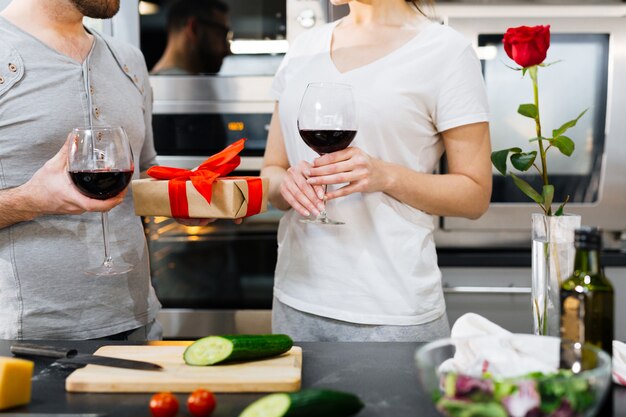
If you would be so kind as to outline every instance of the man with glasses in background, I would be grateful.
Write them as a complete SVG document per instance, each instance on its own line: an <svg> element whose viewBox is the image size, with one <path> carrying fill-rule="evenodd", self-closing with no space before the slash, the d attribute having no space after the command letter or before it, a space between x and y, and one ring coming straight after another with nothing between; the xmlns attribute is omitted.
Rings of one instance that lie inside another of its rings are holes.
<svg viewBox="0 0 626 417"><path fill-rule="evenodd" d="M183 75L214 74L219 72L224 58L230 54L230 44L231 34L228 16L228 5L219 0L179 0L171 5L168 14L167 23L168 37L166 49L151 71L151 75Z"/></svg>

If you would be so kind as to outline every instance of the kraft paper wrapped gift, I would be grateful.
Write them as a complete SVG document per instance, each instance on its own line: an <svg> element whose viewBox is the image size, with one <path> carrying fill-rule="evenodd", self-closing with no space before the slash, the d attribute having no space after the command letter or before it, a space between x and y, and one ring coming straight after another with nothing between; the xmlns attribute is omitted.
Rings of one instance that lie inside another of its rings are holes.
<svg viewBox="0 0 626 417"><path fill-rule="evenodd" d="M224 177L240 164L239 152L243 149L245 139L241 139L209 158L194 170L157 166L149 169L147 174L154 178L135 180L131 182L136 214L146 216L161 216L183 218L223 218L232 219L250 216L267 211L267 197L269 189L269 179L260 177Z"/></svg>
<svg viewBox="0 0 626 417"><path fill-rule="evenodd" d="M232 219L245 217L267 211L267 194L269 187L269 182L267 178L253 177L231 179L226 177L215 180L212 186L212 193L210 205L189 180L185 182L186 194L188 209L188 216L172 213L168 188L168 181L163 180L147 179L133 180L132 189L135 206L135 214L145 216L158 216L188 218L217 218ZM249 185L251 180L259 180L262 188L261 200L251 204L250 199ZM258 211L253 208L258 206Z"/></svg>

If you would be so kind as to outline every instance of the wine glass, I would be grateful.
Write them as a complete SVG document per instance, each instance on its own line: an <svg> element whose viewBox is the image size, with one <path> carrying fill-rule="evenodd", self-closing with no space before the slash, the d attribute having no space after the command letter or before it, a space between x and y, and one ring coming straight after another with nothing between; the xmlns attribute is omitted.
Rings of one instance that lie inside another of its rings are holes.
<svg viewBox="0 0 626 417"><path fill-rule="evenodd" d="M297 122L300 136L308 146L320 155L337 151L347 148L354 138L357 132L357 118L355 101L351 85L324 82L322 83L312 83L308 84L300 105ZM301 219L301 221L309 223L341 225L345 223L328 218L326 211L326 185L323 185L324 193L324 210L314 219Z"/></svg>
<svg viewBox="0 0 626 417"><path fill-rule="evenodd" d="M70 134L70 146L68 154L68 169L71 180L80 192L90 198L104 200L114 197L120 193L128 186L134 171L134 164L132 152L127 135L122 127L94 127L90 128L74 128ZM120 261L114 263L110 254L108 236L108 212L101 212L104 243L104 260L102 265L86 270L88 274L101 276L123 274L133 269L133 265Z"/></svg>

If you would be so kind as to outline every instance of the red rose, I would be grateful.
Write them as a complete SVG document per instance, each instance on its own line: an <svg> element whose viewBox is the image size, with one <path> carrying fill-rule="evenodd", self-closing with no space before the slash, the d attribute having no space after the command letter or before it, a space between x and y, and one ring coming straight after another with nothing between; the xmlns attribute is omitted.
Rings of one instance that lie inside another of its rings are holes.
<svg viewBox="0 0 626 417"><path fill-rule="evenodd" d="M532 27L524 26L508 29L503 38L504 48L508 56L519 65L525 68L540 64L545 60L548 49L550 45L550 25L545 26L536 26Z"/></svg>

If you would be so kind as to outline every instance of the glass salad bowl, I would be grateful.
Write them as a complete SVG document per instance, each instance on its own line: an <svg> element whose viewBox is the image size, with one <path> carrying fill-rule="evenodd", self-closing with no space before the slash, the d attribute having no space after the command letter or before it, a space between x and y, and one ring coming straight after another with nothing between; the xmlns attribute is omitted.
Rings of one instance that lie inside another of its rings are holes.
<svg viewBox="0 0 626 417"><path fill-rule="evenodd" d="M437 409L443 416L454 417L476 416L507 417L593 417L602 404L611 380L611 360L609 355L592 345L568 342L552 337L521 334L489 336L438 340L422 346L416 351L415 358L421 384L428 396L432 398Z"/></svg>

